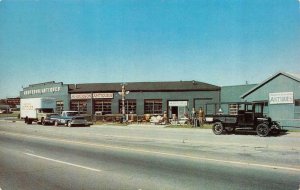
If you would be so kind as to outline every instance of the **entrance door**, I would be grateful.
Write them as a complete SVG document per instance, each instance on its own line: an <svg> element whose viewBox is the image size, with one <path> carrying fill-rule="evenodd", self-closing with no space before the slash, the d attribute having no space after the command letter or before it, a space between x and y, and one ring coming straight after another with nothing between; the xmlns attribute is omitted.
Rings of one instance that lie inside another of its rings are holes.
<svg viewBox="0 0 300 190"><path fill-rule="evenodd" d="M187 112L188 102L189 101L181 100L177 100L175 101L168 101L169 111L169 118L173 118L173 114L174 116L175 114L177 119L183 118L185 113Z"/></svg>
<svg viewBox="0 0 300 190"><path fill-rule="evenodd" d="M175 115L177 119L178 117L178 107L171 107L171 115L172 119L174 114Z"/></svg>

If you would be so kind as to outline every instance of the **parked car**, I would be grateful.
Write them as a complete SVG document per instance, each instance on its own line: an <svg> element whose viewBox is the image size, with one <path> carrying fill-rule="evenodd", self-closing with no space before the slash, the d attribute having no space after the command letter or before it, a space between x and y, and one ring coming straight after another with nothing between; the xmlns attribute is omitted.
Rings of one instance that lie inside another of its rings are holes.
<svg viewBox="0 0 300 190"><path fill-rule="evenodd" d="M54 113L49 115L45 118L44 119L42 123L42 125L54 125L57 118L61 117L60 116L59 114Z"/></svg>
<svg viewBox="0 0 300 190"><path fill-rule="evenodd" d="M78 115L80 114L76 111L63 111L61 115L55 119L54 125L56 126L63 125L67 125L65 126L71 127L76 125L89 126L89 124L85 117Z"/></svg>
<svg viewBox="0 0 300 190"><path fill-rule="evenodd" d="M281 127L278 122L274 121L269 117L263 116L264 103L236 102L234 103L224 103L221 105L218 113L206 115L206 122L213 124L212 128L213 134L219 135L225 132L229 133L233 133L236 129L249 130L256 131L257 135L263 137L267 136L270 134L278 135L281 131L285 131ZM230 111L224 114L222 111L222 106L230 109L230 105L235 105L235 109Z"/></svg>

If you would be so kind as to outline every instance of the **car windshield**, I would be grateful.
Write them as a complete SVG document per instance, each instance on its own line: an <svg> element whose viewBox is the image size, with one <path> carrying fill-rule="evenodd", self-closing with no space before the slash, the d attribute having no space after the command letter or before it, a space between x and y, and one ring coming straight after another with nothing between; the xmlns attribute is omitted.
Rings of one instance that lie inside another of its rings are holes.
<svg viewBox="0 0 300 190"><path fill-rule="evenodd" d="M67 112L67 114L65 115L70 116L74 116L78 114L78 112Z"/></svg>

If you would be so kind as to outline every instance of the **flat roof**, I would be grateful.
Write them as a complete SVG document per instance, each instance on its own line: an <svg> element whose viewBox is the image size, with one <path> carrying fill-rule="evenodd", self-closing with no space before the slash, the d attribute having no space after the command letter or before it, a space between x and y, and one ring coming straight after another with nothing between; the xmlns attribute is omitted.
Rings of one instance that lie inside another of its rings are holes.
<svg viewBox="0 0 300 190"><path fill-rule="evenodd" d="M125 89L129 91L135 92L144 91L142 92L161 91L219 91L221 88L218 86L212 85L210 84L197 81L171 81L169 82L129 82L125 83ZM121 87L123 83L87 83L85 84L69 84L69 92L73 93L92 92L116 92L121 90Z"/></svg>

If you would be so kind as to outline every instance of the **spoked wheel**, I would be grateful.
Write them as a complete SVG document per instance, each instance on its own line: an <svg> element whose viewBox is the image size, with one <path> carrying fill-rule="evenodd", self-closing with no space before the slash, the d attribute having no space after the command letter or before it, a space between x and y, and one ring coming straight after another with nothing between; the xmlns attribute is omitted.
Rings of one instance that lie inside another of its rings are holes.
<svg viewBox="0 0 300 190"><path fill-rule="evenodd" d="M269 133L269 128L267 124L263 123L262 123L258 125L256 131L258 136L262 137L266 137Z"/></svg>
<svg viewBox="0 0 300 190"><path fill-rule="evenodd" d="M219 135L223 133L224 129L224 128L221 122L217 122L213 124L212 129L215 135Z"/></svg>

